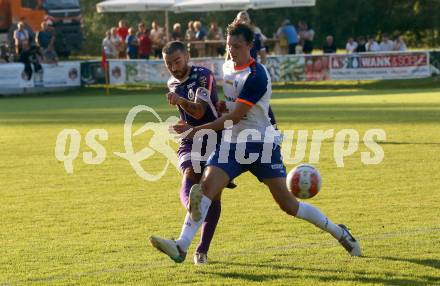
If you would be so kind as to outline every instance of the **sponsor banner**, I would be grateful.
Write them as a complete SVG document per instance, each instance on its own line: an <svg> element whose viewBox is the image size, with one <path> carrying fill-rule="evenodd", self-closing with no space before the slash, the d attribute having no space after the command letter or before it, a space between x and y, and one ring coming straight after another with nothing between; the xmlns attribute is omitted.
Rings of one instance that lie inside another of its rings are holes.
<svg viewBox="0 0 440 286"><path fill-rule="evenodd" d="M109 68L110 84L129 84L166 83L169 78L169 74L163 60L133 60L123 61L113 60L109 62ZM220 59L193 59L189 64L205 67L211 70L217 80L222 80L222 67L224 60Z"/></svg>
<svg viewBox="0 0 440 286"><path fill-rule="evenodd" d="M80 62L59 62L56 64L43 64L42 86L47 87L65 87L80 86L81 82L80 67ZM35 85L41 85L36 82Z"/></svg>
<svg viewBox="0 0 440 286"><path fill-rule="evenodd" d="M319 81L330 80L330 57L328 56L306 56L305 59L305 68L304 66L305 80L308 81Z"/></svg>
<svg viewBox="0 0 440 286"><path fill-rule="evenodd" d="M34 87L34 81L32 77L29 81L24 71L24 65L20 63L11 63L7 64L0 64L0 85L1 89L31 88Z"/></svg>
<svg viewBox="0 0 440 286"><path fill-rule="evenodd" d="M98 84L105 84L105 76L103 68L101 66L101 61L88 61L84 62L81 62L81 85Z"/></svg>
<svg viewBox="0 0 440 286"><path fill-rule="evenodd" d="M125 66L125 62L127 61L121 60L110 60L109 63L109 78L110 84L124 84L126 83Z"/></svg>
<svg viewBox="0 0 440 286"><path fill-rule="evenodd" d="M268 57L266 67L273 82L315 81L334 80L358 80L381 79L398 79L427 77L431 75L431 70L428 52L392 52L390 53L377 53L329 55L295 55L273 56ZM110 84L129 84L166 83L170 76L162 60L110 60ZM221 58L205 58L201 59L192 59L191 64L205 67L211 70L218 82L222 82L222 66L225 61ZM437 53L433 57L435 68Z"/></svg>
<svg viewBox="0 0 440 286"><path fill-rule="evenodd" d="M426 77L430 76L429 56L429 52L415 52L411 53L393 53L361 54L332 55L330 59L330 78L334 80L358 80L381 79L400 79Z"/></svg>
<svg viewBox="0 0 440 286"><path fill-rule="evenodd" d="M169 75L167 71L163 61L159 60L149 61L141 61L138 60L134 61L125 61L125 69L126 83L131 84L156 83L167 83Z"/></svg>
<svg viewBox="0 0 440 286"><path fill-rule="evenodd" d="M223 79L223 71L222 66L223 68L224 59L216 58L204 58L202 59L191 59L190 64L192 65L204 67L212 71L216 80L218 81L222 81Z"/></svg>
<svg viewBox="0 0 440 286"><path fill-rule="evenodd" d="M304 66L305 60L303 56L295 56L271 56L267 58L266 67L270 75L272 82L281 82L300 81L304 81Z"/></svg>

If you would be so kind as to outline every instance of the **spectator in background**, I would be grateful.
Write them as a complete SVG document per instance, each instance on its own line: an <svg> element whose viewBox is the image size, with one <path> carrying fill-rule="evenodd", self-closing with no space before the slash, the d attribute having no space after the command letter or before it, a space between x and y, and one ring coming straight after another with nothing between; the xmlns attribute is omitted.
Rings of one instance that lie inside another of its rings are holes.
<svg viewBox="0 0 440 286"><path fill-rule="evenodd" d="M188 42L187 47L190 53L190 57L193 58L197 57L198 56L198 52L196 48L191 44L191 42L196 40L195 36L194 21L189 21L187 25L187 29L185 33L185 41L187 41Z"/></svg>
<svg viewBox="0 0 440 286"><path fill-rule="evenodd" d="M185 35L185 40L188 41L193 41L195 40L195 36L194 21L189 21L188 24L187 29Z"/></svg>
<svg viewBox="0 0 440 286"><path fill-rule="evenodd" d="M208 31L207 35L207 39L210 40L218 40L216 41L224 40L223 36L223 32L221 28L219 28L216 22L211 22L209 31ZM224 45L216 43L215 45L216 47L216 54L219 55L224 55L225 51Z"/></svg>
<svg viewBox="0 0 440 286"><path fill-rule="evenodd" d="M323 53L336 53L337 49L335 43L334 44L334 39L332 35L328 35L322 49L323 49Z"/></svg>
<svg viewBox="0 0 440 286"><path fill-rule="evenodd" d="M366 42L365 37L361 36L358 39L358 45L355 51L357 53L361 53L366 52Z"/></svg>
<svg viewBox="0 0 440 286"><path fill-rule="evenodd" d="M9 63L10 55L9 56L8 46L5 44L4 44L0 46L0 63Z"/></svg>
<svg viewBox="0 0 440 286"><path fill-rule="evenodd" d="M120 58L120 54L123 53L125 53L125 44L123 43L122 42L120 38L117 34L117 29L119 28L114 27L110 29L111 35L110 40L115 48L117 53L116 58Z"/></svg>
<svg viewBox="0 0 440 286"><path fill-rule="evenodd" d="M287 40L288 50L288 54L295 54L296 52L296 47L298 43L298 35L295 27L291 24L290 20L287 19L283 21L282 26L278 32L278 37L282 36Z"/></svg>
<svg viewBox="0 0 440 286"><path fill-rule="evenodd" d="M256 32L255 30L255 26L252 26L250 17L247 11L240 11L234 20L234 22L239 22L244 23L251 26L254 30L254 38L253 45L250 51L251 57L256 61L258 61L258 56L260 57L260 61L262 65L266 64L267 60L267 55L266 50L263 39L261 34Z"/></svg>
<svg viewBox="0 0 440 286"><path fill-rule="evenodd" d="M162 49L165 44L166 40L165 30L161 27L160 27L157 21L153 21L151 27L152 27L150 33L150 38L152 41L152 45L153 55L158 58L162 58Z"/></svg>
<svg viewBox="0 0 440 286"><path fill-rule="evenodd" d="M315 33L313 29L310 27L308 25L305 21L299 21L298 25L299 33L299 38L300 42L299 42L302 47L302 51L306 54L311 54L313 50L313 42Z"/></svg>
<svg viewBox="0 0 440 286"><path fill-rule="evenodd" d="M264 45L265 51L267 55L269 51L269 49L268 45L265 44L265 42L267 39L267 37L263 34L262 30L258 27L256 22L255 21L251 19L249 24L253 29L254 33L259 35L260 38L261 36L261 44Z"/></svg>
<svg viewBox="0 0 440 286"><path fill-rule="evenodd" d="M184 36L181 29L181 24L179 23L175 23L173 26L173 31L171 37L173 41L184 41Z"/></svg>
<svg viewBox="0 0 440 286"><path fill-rule="evenodd" d="M46 21L41 22L41 29L38 33L37 31L36 40L37 46L44 50L46 49L53 48L55 39L53 32L49 30L48 25Z"/></svg>
<svg viewBox="0 0 440 286"><path fill-rule="evenodd" d="M25 25L24 22L19 22L16 30L14 31L13 36L15 47L15 52L17 57L19 57L22 52L29 49L30 47L30 36L29 32L25 29Z"/></svg>
<svg viewBox="0 0 440 286"><path fill-rule="evenodd" d="M382 40L379 46L381 52L393 51L394 49L394 45L393 41L390 40L387 34L382 34Z"/></svg>
<svg viewBox="0 0 440 286"><path fill-rule="evenodd" d="M369 52L376 52L380 51L380 48L378 44L375 40L374 36L369 36L368 38L368 42L366 44L366 51Z"/></svg>
<svg viewBox="0 0 440 286"><path fill-rule="evenodd" d="M394 50L397 51L406 51L407 49L406 43L404 41L401 36L402 35L397 35L395 40L394 43Z"/></svg>
<svg viewBox="0 0 440 286"><path fill-rule="evenodd" d="M263 41L266 41L267 39L267 37L263 34L261 30L257 25L257 23L253 20L250 21L250 25L253 29L255 34L260 34Z"/></svg>
<svg viewBox="0 0 440 286"><path fill-rule="evenodd" d="M207 33L202 25L203 24L199 21L195 21L194 23L195 35L195 39L201 41L206 40L207 36Z"/></svg>
<svg viewBox="0 0 440 286"><path fill-rule="evenodd" d="M145 24L142 22L138 24L138 31L136 35L138 42L139 45L138 50L138 54L140 59L149 59L150 55L152 51L152 42L150 38L150 31L147 31L146 28Z"/></svg>
<svg viewBox="0 0 440 286"><path fill-rule="evenodd" d="M223 40L223 32L221 28L219 28L216 22L211 22L209 31L208 31L207 35L207 39L210 40Z"/></svg>
<svg viewBox="0 0 440 286"><path fill-rule="evenodd" d="M120 20L118 24L118 28L116 29L116 33L119 38L121 42L121 46L119 54L119 58L122 59L126 58L127 57L126 52L126 39L128 35L128 29L126 21L122 20Z"/></svg>
<svg viewBox="0 0 440 286"><path fill-rule="evenodd" d="M105 37L102 42L102 47L103 51L105 54L106 58L110 59L114 59L117 58L119 53L117 49L111 40L111 30L107 30L106 33Z"/></svg>
<svg viewBox="0 0 440 286"><path fill-rule="evenodd" d="M31 80L33 75L35 75L35 81L41 81L42 79L42 71L43 73L42 65L40 64L42 59L42 55L39 48L37 46L33 45L26 49L23 49L18 60L20 62L24 64L24 72L27 78L25 79L30 80Z"/></svg>
<svg viewBox="0 0 440 286"><path fill-rule="evenodd" d="M358 44L354 39L353 37L349 37L347 42L346 45L346 52L349 53L354 53L356 50L358 46Z"/></svg>
<svg viewBox="0 0 440 286"><path fill-rule="evenodd" d="M57 55L55 51L54 44L55 46L55 36L52 30L49 29L48 25L49 24L45 21L41 23L41 29L38 33L37 31L36 40L37 46L40 48L43 56L43 62L50 63L58 62L57 61Z"/></svg>
<svg viewBox="0 0 440 286"><path fill-rule="evenodd" d="M127 54L127 58L130 59L137 59L138 55L138 48L139 44L137 38L135 34L135 31L133 27L130 27L128 30L128 35L126 38Z"/></svg>

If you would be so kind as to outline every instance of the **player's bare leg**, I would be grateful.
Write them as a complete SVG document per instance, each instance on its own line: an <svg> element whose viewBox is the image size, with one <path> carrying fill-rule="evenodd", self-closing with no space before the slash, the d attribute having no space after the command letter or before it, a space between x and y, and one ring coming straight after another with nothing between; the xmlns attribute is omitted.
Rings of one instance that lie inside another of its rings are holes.
<svg viewBox="0 0 440 286"><path fill-rule="evenodd" d="M299 202L288 190L285 181L284 177L279 178L265 179L264 182L269 188L273 197L283 211L284 211L288 214L309 222L321 229L329 233L340 242L341 245L353 256L361 256L361 251L359 242L355 239L344 225L337 225L332 222L317 208L309 204L303 202Z"/></svg>

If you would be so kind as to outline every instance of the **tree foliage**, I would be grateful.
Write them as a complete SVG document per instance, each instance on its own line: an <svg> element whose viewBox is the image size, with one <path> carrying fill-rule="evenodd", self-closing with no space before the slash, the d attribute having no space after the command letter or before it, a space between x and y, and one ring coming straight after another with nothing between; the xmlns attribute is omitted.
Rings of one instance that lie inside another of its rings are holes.
<svg viewBox="0 0 440 286"><path fill-rule="evenodd" d="M337 46L344 47L346 41L349 36L362 36L373 35L378 36L382 33L393 35L397 33L402 34L410 47L435 47L440 45L440 0L342 0L317 0L317 5L313 7L271 9L250 11L251 17L268 37L272 37L284 19L290 19L294 24L301 20L305 20L316 31L315 46L320 47L326 35L334 35ZM119 19L125 19L134 27L140 20L150 24L153 19L164 24L164 12L120 13L97 14L96 5L100 0L80 0L82 7L85 24L85 34L86 38L83 53L90 54L99 54L100 46L105 30L116 25ZM225 27L236 16L236 11L228 11L226 12L191 13L170 14L170 23L180 22L185 30L188 20L201 20L206 27L212 21L216 21L221 27Z"/></svg>

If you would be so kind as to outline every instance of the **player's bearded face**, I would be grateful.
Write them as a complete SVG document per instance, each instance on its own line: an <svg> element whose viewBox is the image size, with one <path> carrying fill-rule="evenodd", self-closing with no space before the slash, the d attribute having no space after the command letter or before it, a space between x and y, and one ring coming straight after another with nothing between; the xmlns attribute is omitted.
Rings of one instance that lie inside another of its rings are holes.
<svg viewBox="0 0 440 286"><path fill-rule="evenodd" d="M175 78L179 80L183 80L186 77L189 70L188 61L189 63L189 56L188 54L181 51L177 51L169 55L165 54L162 54L167 68L171 75L175 77Z"/></svg>
<svg viewBox="0 0 440 286"><path fill-rule="evenodd" d="M228 51L231 56L232 59L236 66L240 66L244 65L248 63L250 59L250 54L251 44L247 43L242 36L228 36L227 39L227 47Z"/></svg>

